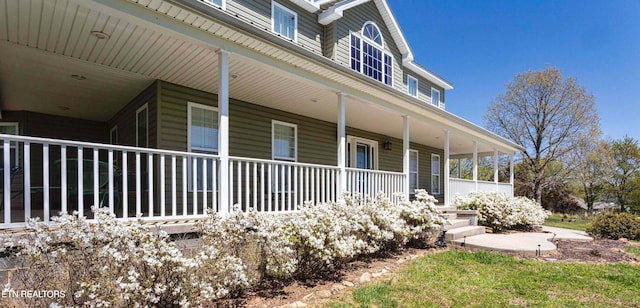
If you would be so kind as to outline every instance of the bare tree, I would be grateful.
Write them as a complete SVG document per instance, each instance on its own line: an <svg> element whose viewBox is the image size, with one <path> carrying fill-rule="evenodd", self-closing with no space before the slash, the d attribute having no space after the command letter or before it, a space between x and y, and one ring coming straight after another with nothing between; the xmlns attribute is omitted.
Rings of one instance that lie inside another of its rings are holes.
<svg viewBox="0 0 640 308"><path fill-rule="evenodd" d="M548 67L541 71L531 71L517 74L512 82L507 84L505 93L499 95L489 107L485 117L488 128L524 147L523 161L531 171L529 181L536 201L541 202L543 190L566 174L573 162L568 158L568 154L575 149L589 143L593 136L597 136L599 132L599 118L595 108L594 97L581 86L571 77L564 79L558 68ZM555 165L560 162L565 168L548 168L551 164Z"/></svg>

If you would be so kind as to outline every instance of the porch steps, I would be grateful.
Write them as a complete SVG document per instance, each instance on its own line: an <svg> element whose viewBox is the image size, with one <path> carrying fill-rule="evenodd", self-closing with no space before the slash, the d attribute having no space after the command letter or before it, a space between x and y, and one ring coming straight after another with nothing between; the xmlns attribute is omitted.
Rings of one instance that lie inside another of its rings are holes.
<svg viewBox="0 0 640 308"><path fill-rule="evenodd" d="M457 240L461 240L468 237L485 233L485 228L482 226L477 226L477 211L471 210L459 210L455 207L449 206L439 206L438 209L444 217L448 219L451 224L447 226L447 231L445 235L445 240L450 243Z"/></svg>

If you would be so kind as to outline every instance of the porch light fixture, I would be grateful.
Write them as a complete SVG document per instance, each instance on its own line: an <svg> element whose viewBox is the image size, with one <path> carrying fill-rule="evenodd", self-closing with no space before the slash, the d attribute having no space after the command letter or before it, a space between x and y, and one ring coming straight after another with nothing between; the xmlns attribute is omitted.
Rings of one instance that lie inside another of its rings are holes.
<svg viewBox="0 0 640 308"><path fill-rule="evenodd" d="M71 75L71 78L78 80L86 80L87 78L85 76L76 74L72 74L74 75Z"/></svg>
<svg viewBox="0 0 640 308"><path fill-rule="evenodd" d="M383 148L386 150L392 150L392 142L389 140L384 140L383 143Z"/></svg>
<svg viewBox="0 0 640 308"><path fill-rule="evenodd" d="M100 40L107 39L111 38L109 37L111 36L103 32L98 30L95 30L90 32L91 36L93 36Z"/></svg>

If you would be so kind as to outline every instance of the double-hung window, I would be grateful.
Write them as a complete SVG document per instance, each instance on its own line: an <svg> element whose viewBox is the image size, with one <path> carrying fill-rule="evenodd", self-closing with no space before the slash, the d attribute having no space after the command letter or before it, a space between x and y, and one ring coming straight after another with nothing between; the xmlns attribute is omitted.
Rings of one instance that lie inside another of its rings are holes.
<svg viewBox="0 0 640 308"><path fill-rule="evenodd" d="M217 108L211 106L188 102L188 150L195 153L214 154L218 154L218 113ZM196 190L200 191L204 189L205 167L206 167L207 191L212 190L213 177L217 171L212 168L213 164L213 159L197 158L194 163L193 159L189 159L189 174L188 185L190 191ZM196 174L196 186L193 182L193 177L194 167Z"/></svg>
<svg viewBox="0 0 640 308"><path fill-rule="evenodd" d="M418 151L414 150L410 150L409 155L409 193L414 196L415 192L415 191L418 187Z"/></svg>
<svg viewBox="0 0 640 308"><path fill-rule="evenodd" d="M285 122L273 120L272 123L272 150L273 159L281 161L294 162L297 160L297 125ZM277 164L276 163L272 181L275 192L287 192L291 190L289 178L289 174L290 166L283 164Z"/></svg>
<svg viewBox="0 0 640 308"><path fill-rule="evenodd" d="M435 154L431 154L431 169L432 173L431 180L431 194L434 195L440 194L440 155Z"/></svg>
<svg viewBox="0 0 640 308"><path fill-rule="evenodd" d="M414 77L410 75L407 75L407 86L408 94L414 97L417 97L418 95L418 80Z"/></svg>
<svg viewBox="0 0 640 308"><path fill-rule="evenodd" d="M296 41L297 39L297 14L293 11L274 1L272 4L272 31L282 36L291 40Z"/></svg>
<svg viewBox="0 0 640 308"><path fill-rule="evenodd" d="M431 88L431 92L432 104L436 106L440 106L440 91L434 88Z"/></svg>
<svg viewBox="0 0 640 308"><path fill-rule="evenodd" d="M361 36L355 33L350 33L350 60L351 68L361 73L387 85L391 86L393 81L393 72L392 57L383 50L383 41L381 33L377 26L371 22L366 22L362 29Z"/></svg>

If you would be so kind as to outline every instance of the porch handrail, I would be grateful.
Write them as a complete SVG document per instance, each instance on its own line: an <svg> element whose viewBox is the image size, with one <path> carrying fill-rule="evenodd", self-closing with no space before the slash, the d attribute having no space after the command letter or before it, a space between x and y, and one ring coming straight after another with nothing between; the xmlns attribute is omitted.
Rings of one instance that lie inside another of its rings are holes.
<svg viewBox="0 0 640 308"><path fill-rule="evenodd" d="M361 172L365 172L375 174L379 174L394 175L402 176L406 175L402 172L387 171L381 170L366 169L352 168L345 168L347 172L348 171Z"/></svg>
<svg viewBox="0 0 640 308"><path fill-rule="evenodd" d="M15 160L21 165L24 177L13 188L10 180L3 181L3 219L0 228L23 227L30 218L38 216L45 222L49 222L55 211L69 212L77 210L80 216L85 214L84 206L89 204L106 206L121 219L137 219L136 215L143 215L140 219L152 221L168 219L182 220L205 217L207 207L217 209L217 167L219 163L218 155L78 141L16 135L0 134L0 146L2 150L3 180L9 176L9 167L14 164L14 157L20 153L19 158ZM18 202L12 209L12 198ZM80 158L86 163L73 163ZM20 192L15 198L10 191ZM32 211L42 211L38 215ZM85 181L88 175L91 179ZM31 201L35 196L36 202Z"/></svg>
<svg viewBox="0 0 640 308"><path fill-rule="evenodd" d="M231 160L247 162L264 163L270 163L288 165L294 166L307 167L324 168L334 170L339 170L340 168L336 166L317 164L296 162L280 160L265 159L249 158L244 157L230 156L229 159ZM360 168L356 170L361 170Z"/></svg>
<svg viewBox="0 0 640 308"><path fill-rule="evenodd" d="M88 147L103 150L109 150L133 152L142 151L153 154L174 155L185 155L202 158L217 158L220 156L213 154L201 153L181 151L158 149L151 148L130 146L109 144L89 142L68 140L49 138L14 135L0 134L0 140L4 140L20 142L25 142L25 141L37 143L44 143L52 145L63 145L75 147Z"/></svg>

